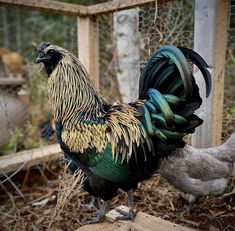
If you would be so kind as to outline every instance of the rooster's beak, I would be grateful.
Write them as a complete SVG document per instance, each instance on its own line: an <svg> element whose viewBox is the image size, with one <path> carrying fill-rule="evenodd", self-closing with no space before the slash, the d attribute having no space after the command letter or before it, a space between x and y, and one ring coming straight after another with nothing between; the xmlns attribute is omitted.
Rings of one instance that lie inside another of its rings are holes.
<svg viewBox="0 0 235 231"><path fill-rule="evenodd" d="M37 64L43 62L47 61L49 58L50 57L48 57L43 53L39 53L38 58L37 56L36 62Z"/></svg>

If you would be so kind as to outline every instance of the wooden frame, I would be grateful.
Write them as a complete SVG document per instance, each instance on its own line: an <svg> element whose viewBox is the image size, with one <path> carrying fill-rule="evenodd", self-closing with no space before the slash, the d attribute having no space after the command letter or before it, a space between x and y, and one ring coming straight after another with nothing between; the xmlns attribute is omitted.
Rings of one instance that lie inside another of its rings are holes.
<svg viewBox="0 0 235 231"><path fill-rule="evenodd" d="M203 105L200 109L199 114L205 120L204 125L197 129L196 133L193 137L193 146L200 147L214 146L220 143L222 127L223 95L224 76L225 66L225 56L227 37L228 5L229 0L195 0L195 50L212 66L213 86L213 90L211 96ZM24 7L36 10L47 11L54 13L59 13L78 16L78 33L83 32L84 36L78 36L78 46L79 58L85 65L96 87L99 88L99 68L98 55L99 51L98 42L98 28L96 24L96 19L95 15L105 13L119 11L135 7L155 1L156 0L124 0L114 1L88 6L84 6L48 0L0 0L0 5ZM204 82L199 82L200 88L204 86ZM158 3L163 3L163 0L159 0Z"/></svg>
<svg viewBox="0 0 235 231"><path fill-rule="evenodd" d="M87 15L87 11L88 11L86 6L82 6L77 4L64 3L56 1L46 0L0 0L0 5L10 6L17 7L21 7L28 8L33 10L37 10L55 13L60 13L68 15L78 16L83 15Z"/></svg>
<svg viewBox="0 0 235 231"><path fill-rule="evenodd" d="M88 7L88 15L95 15L99 14L106 13L114 12L128 9L136 7L152 2L156 2L156 0L119 0L117 1L111 1L109 2L92 5ZM160 0L162 1L164 0ZM166 0L168 1L170 0ZM160 2L159 0L158 2Z"/></svg>
<svg viewBox="0 0 235 231"><path fill-rule="evenodd" d="M98 47L99 39L98 28L95 15L92 17L78 17L77 20L77 29L78 49L78 53L79 59L81 62L86 68L89 74L92 81L97 89L99 89L99 45ZM79 34L83 34L80 37Z"/></svg>
<svg viewBox="0 0 235 231"><path fill-rule="evenodd" d="M223 104L224 84L225 63L226 55L227 36L228 20L228 12L229 0L195 0L195 19L194 48L208 63L211 67L212 79L212 89L211 96L207 99L203 96L203 102L202 106L198 111L199 116L205 121L196 131L193 136L192 142L194 147L210 147L219 145L221 141L222 125ZM202 89L205 93L205 84L203 79L198 75L197 81L200 89Z"/></svg>
<svg viewBox="0 0 235 231"><path fill-rule="evenodd" d="M98 29L96 22L96 15L99 14L117 11L128 9L148 3L156 1L154 0L121 0L114 2L108 2L94 5L90 6L84 6L76 4L66 3L56 1L46 0L0 0L0 5L12 6L19 7L23 7L31 9L55 13L60 13L64 14L78 17L77 22L77 29L78 35L83 33L83 36L78 36L78 55L80 60L86 68L96 88L99 89L99 64Z"/></svg>
<svg viewBox="0 0 235 231"><path fill-rule="evenodd" d="M12 6L29 8L31 9L43 11L49 11L52 13L61 13L69 15L80 16L90 16L105 13L123 10L133 8L147 3L154 2L156 1L154 0L120 0L117 2L109 2L97 4L90 6L85 6L76 4L59 2L60 1L42 0L0 0L0 4L3 5L7 5Z"/></svg>

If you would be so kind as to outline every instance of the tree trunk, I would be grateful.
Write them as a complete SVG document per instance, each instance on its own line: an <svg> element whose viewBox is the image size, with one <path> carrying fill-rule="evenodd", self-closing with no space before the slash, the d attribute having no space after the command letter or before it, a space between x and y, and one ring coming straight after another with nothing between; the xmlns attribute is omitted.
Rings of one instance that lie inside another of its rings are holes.
<svg viewBox="0 0 235 231"><path fill-rule="evenodd" d="M139 79L140 74L139 65L140 54L139 45L139 16L138 9L130 9L132 10L127 10L115 13L114 14L114 37L116 42L117 72L117 78L119 86L119 90L121 94L123 102L128 102L132 101L136 99L138 95Z"/></svg>

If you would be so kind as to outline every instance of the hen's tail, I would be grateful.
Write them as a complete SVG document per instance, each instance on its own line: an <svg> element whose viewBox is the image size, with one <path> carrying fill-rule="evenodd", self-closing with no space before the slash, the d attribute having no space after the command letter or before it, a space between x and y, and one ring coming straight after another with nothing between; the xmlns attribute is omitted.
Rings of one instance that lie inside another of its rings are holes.
<svg viewBox="0 0 235 231"><path fill-rule="evenodd" d="M229 155L232 161L235 162L235 134L234 132L222 146L223 146L227 149L225 150L228 150Z"/></svg>
<svg viewBox="0 0 235 231"><path fill-rule="evenodd" d="M147 63L140 77L139 96L140 99L146 99L144 110L143 123L148 135L157 137L159 146L157 150L167 152L173 150L177 147L181 147L185 144L182 139L186 134L194 132L196 127L200 125L203 121L199 117L194 114L194 111L200 107L202 100L199 93L199 89L190 70L188 60L194 63L200 70L204 78L206 85L206 96L209 96L211 89L211 75L207 69L209 67L202 57L192 50L186 48L171 46L164 46L153 54Z"/></svg>

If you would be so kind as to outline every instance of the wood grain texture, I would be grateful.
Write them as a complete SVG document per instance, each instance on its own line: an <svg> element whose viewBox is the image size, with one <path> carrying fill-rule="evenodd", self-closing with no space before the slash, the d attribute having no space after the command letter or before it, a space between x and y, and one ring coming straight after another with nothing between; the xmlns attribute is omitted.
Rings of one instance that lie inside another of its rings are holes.
<svg viewBox="0 0 235 231"><path fill-rule="evenodd" d="M20 168L23 169L28 168L33 165L46 162L60 158L62 158L62 152L58 144L53 144L55 145L51 145L40 148L28 150L23 151L0 157L0 175L4 174L2 173L7 173L16 171Z"/></svg>
<svg viewBox="0 0 235 231"><path fill-rule="evenodd" d="M155 2L155 0L119 0L119 1L115 3L113 2L109 2L97 4L89 6L85 6L76 4L59 2L60 1L44 0L0 0L0 5L12 6L29 8L35 10L45 11L49 11L53 13L62 13L68 15L81 16L94 15L98 14L118 11L132 8L145 4L153 2ZM162 2L163 0L159 1Z"/></svg>
<svg viewBox="0 0 235 231"><path fill-rule="evenodd" d="M88 13L88 8L85 6L83 6L76 4L65 3L56 1L48 0L0 0L0 5L13 6L18 7L22 7L31 9L36 10L45 11L53 13L60 13L68 15L72 15L76 16L83 15L87 15Z"/></svg>
<svg viewBox="0 0 235 231"><path fill-rule="evenodd" d="M227 35L229 15L229 0L217 0L216 9L216 16L215 41L215 48L214 52L215 56L214 63L214 81L212 109L213 117L213 121L212 128L213 132L212 141L212 146L219 145L221 143L222 125L223 114L224 94L224 81L225 73L226 55L227 39Z"/></svg>
<svg viewBox="0 0 235 231"><path fill-rule="evenodd" d="M107 13L111 12L120 11L132 8L134 8L141 5L153 2L155 2L155 0L119 0L117 1L112 1L98 4L92 5L88 7L88 14L92 15L96 14Z"/></svg>
<svg viewBox="0 0 235 231"><path fill-rule="evenodd" d="M77 28L78 50L78 55L79 59L81 62L85 67L89 74L91 79L94 84L96 89L100 88L99 87L99 40L98 25L95 17L78 17L77 22Z"/></svg>
<svg viewBox="0 0 235 231"><path fill-rule="evenodd" d="M110 223L106 222L98 224L90 225L86 225L82 227L75 231L128 231L132 230L139 231L153 231L157 230L162 231L193 231L193 229L182 226L162 219L157 217L152 216L142 212L138 212L134 220L134 222L130 221L115 221L115 216L119 216L121 214L118 214L115 210L111 210L110 212L106 214L106 219L115 223ZM128 207L122 205L117 208L124 210L124 211L128 211Z"/></svg>
<svg viewBox="0 0 235 231"><path fill-rule="evenodd" d="M194 48L206 61L211 66L212 80L213 84L211 94L209 98L205 98L205 84L202 77L196 72L196 79L201 91L201 95L203 99L203 103L201 107L197 112L197 113L204 121L203 125L198 128L193 136L192 142L194 146L199 148L204 147L216 146L220 144L221 140L222 124L223 101L224 83L225 60L227 40L228 12L228 0L203 0L205 1L195 0L195 18L194 41Z"/></svg>

